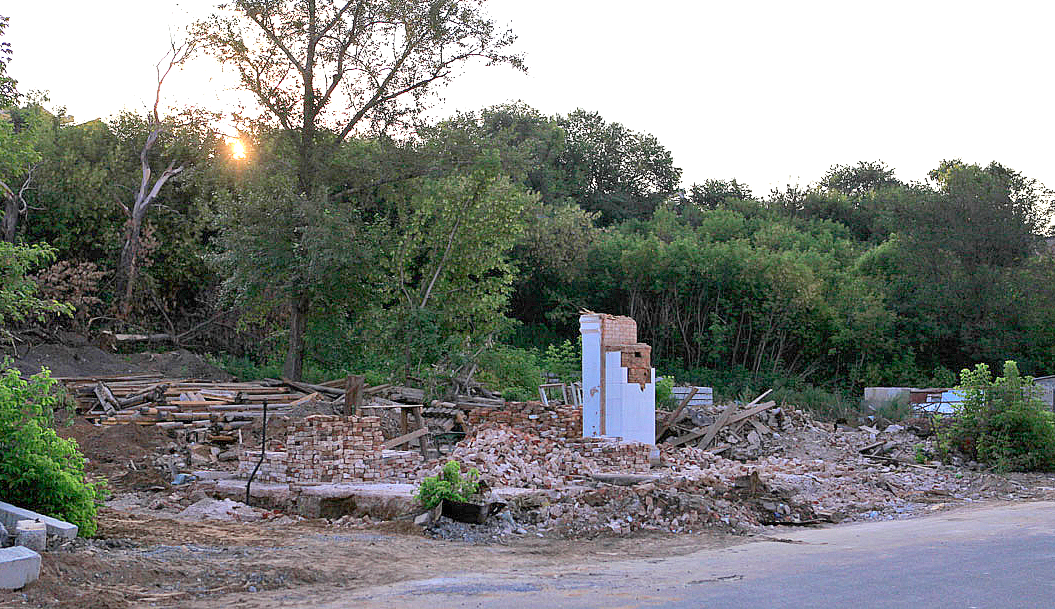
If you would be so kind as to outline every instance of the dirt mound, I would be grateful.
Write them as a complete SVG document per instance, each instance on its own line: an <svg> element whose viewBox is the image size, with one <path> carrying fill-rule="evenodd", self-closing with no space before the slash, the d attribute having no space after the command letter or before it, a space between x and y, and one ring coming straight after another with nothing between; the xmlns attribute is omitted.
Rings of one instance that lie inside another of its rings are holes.
<svg viewBox="0 0 1055 609"><path fill-rule="evenodd" d="M13 361L13 367L17 369L25 376L39 373L42 367L47 367L54 377L98 376L105 376L140 373L139 368L117 355L109 353L91 345L71 346L56 344L44 344L32 348L23 356Z"/></svg>
<svg viewBox="0 0 1055 609"><path fill-rule="evenodd" d="M153 426L125 425L95 426L80 418L71 427L60 426L56 431L61 436L75 439L88 461L88 469L94 473L109 476L119 473L123 474L130 469L129 462L134 462L139 469L149 469L153 467L154 453L163 451L170 442L164 431Z"/></svg>
<svg viewBox="0 0 1055 609"><path fill-rule="evenodd" d="M158 354L152 353L140 353L127 356L130 365L145 373L156 373L166 377L175 378L191 378L205 380L228 381L234 380L234 376L206 362L199 356L185 349L181 349L174 351Z"/></svg>

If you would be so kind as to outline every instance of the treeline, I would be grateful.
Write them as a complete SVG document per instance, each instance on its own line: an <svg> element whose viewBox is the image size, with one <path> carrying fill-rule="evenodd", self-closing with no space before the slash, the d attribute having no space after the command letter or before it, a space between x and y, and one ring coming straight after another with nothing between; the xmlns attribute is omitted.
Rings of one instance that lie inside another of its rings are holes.
<svg viewBox="0 0 1055 609"><path fill-rule="evenodd" d="M540 367L562 366L556 345L575 340L580 309L632 315L661 372L729 394L764 385L801 390L854 391L865 385L953 385L956 372L977 362L1017 361L1027 375L1055 372L1055 272L1045 238L1051 221L1050 192L1011 168L943 160L922 183L905 183L881 161L833 166L820 182L758 195L738 180L711 180L684 188L672 154L655 138L581 109L550 117L520 102L496 106L425 126L411 120L419 106L385 106L364 95L363 113L315 121L334 109L292 103L294 92L254 91L269 110L258 119L239 122L246 159L234 158L214 115L189 109L173 117L144 112L78 124L43 96L18 96L12 84L0 125L0 180L5 186L4 240L53 250L53 263L34 270L38 297L74 304L75 314L49 313L49 329L166 331L250 374L322 377L348 372L425 381L478 371L514 394L529 388ZM200 24L200 38L231 64L241 57L232 29ZM518 57L498 54L504 40L477 23L472 33L496 60L517 64ZM422 57L420 82L430 83L437 56ZM0 311L9 327L22 316ZM401 16L429 23L435 14ZM136 204L147 200L146 212L136 220Z"/></svg>

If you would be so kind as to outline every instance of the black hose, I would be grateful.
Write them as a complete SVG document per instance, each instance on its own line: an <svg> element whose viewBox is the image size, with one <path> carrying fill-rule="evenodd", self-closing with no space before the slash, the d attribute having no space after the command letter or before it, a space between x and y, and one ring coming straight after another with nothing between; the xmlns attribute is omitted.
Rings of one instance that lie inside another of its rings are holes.
<svg viewBox="0 0 1055 609"><path fill-rule="evenodd" d="M267 403L266 399L263 403L263 423L261 447L261 454L259 459L250 475L246 485L245 504L249 506L250 498L250 488L255 476L261 465L264 459L266 447L267 435Z"/></svg>

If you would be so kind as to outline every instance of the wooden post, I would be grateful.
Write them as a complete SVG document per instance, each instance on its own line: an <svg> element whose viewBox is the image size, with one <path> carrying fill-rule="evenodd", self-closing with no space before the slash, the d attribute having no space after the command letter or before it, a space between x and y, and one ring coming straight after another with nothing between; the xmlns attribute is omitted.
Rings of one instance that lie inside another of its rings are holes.
<svg viewBox="0 0 1055 609"><path fill-rule="evenodd" d="M419 428L427 430L427 425L423 417L421 406L418 406L412 409L412 411L415 417L415 421ZM427 461L428 457L428 446L427 433L419 438L419 444L422 455Z"/></svg>
<svg viewBox="0 0 1055 609"><path fill-rule="evenodd" d="M348 375L346 380L344 410L344 415L349 416L355 414L362 406L362 398L365 380L365 377L361 375Z"/></svg>

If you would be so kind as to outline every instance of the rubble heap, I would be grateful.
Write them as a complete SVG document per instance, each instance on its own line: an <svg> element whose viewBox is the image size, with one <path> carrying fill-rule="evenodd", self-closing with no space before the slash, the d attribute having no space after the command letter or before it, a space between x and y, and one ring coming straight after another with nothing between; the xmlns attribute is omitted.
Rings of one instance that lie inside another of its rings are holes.
<svg viewBox="0 0 1055 609"><path fill-rule="evenodd" d="M502 426L515 429L528 430L542 438L571 440L582 438L582 412L579 406L557 404L546 407L540 401L510 404L510 409L477 408L469 412L469 424L474 429L493 426Z"/></svg>
<svg viewBox="0 0 1055 609"><path fill-rule="evenodd" d="M501 424L480 429L458 444L447 458L457 460L465 466L478 469L491 486L543 489L560 488L580 481L601 471L643 472L649 469L648 459L651 447L647 445L599 439L577 439L573 441L557 441L539 436L532 430L514 429ZM442 466L442 462L433 462L425 473L434 476Z"/></svg>

